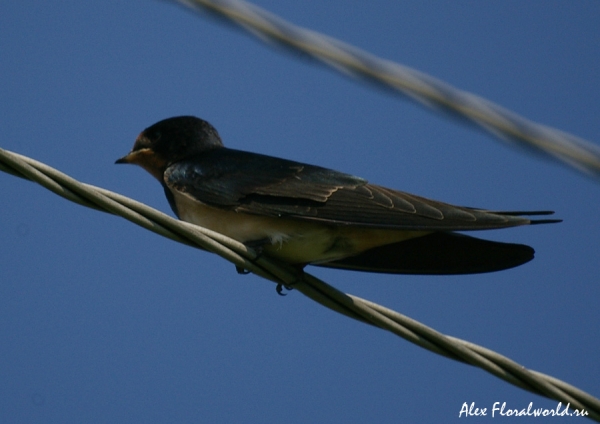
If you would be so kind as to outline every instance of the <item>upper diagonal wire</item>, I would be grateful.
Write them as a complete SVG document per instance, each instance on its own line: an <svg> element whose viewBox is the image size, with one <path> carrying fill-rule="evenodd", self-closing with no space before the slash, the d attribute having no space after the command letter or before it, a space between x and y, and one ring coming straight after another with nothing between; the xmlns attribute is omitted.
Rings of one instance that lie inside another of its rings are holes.
<svg viewBox="0 0 600 424"><path fill-rule="evenodd" d="M512 384L537 394L569 404L573 408L587 411L589 417L600 422L600 400L577 388L553 377L531 370L489 349L452 337L444 335L429 327L399 313L369 301L342 292L313 276L262 255L258 257L255 252L241 243L213 231L177 220L144 204L110 191L80 182L49 166L22 155L0 149L0 170L34 181L61 196L78 204L117 215L158 234L184 244L212 252L240 267L279 284L292 287L313 300L335 311L360 321L386 330L435 353L481 368Z"/></svg>
<svg viewBox="0 0 600 424"><path fill-rule="evenodd" d="M379 58L367 52L323 34L294 25L252 4L239 0L173 0L195 10L207 11L242 28L263 41L275 43L312 57L338 71L375 82L387 88L405 95L427 106L437 108L465 118L490 132L504 141L510 141L563 163L587 174L600 178L600 146L573 135L532 121L478 96L455 88L448 84L423 73L391 61Z"/></svg>

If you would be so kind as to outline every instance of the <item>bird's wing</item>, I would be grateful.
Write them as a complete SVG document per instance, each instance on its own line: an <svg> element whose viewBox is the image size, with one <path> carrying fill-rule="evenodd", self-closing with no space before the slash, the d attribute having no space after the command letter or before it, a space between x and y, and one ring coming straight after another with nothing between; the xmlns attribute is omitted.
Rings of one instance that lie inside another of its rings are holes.
<svg viewBox="0 0 600 424"><path fill-rule="evenodd" d="M358 177L319 167L257 154L228 149L218 149L171 165L164 174L164 181L167 187L208 205L251 214L316 221L338 225L347 225L376 228L449 231L456 230L473 230L499 228L528 224L534 222L518 215L545 214L549 212L493 212L473 208L459 207L371 184Z"/></svg>
<svg viewBox="0 0 600 424"><path fill-rule="evenodd" d="M521 265L533 259L535 251L530 247L522 244L504 243L480 239L453 232L433 232L424 236L373 248L353 256L314 265L324 267L357 271L374 272L398 274L414 274L437 275L484 273L507 269Z"/></svg>

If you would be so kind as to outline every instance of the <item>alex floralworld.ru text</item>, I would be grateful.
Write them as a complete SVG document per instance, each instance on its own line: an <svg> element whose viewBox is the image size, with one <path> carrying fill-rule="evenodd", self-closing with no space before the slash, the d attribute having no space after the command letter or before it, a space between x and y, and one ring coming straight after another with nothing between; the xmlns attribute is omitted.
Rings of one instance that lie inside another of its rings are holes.
<svg viewBox="0 0 600 424"><path fill-rule="evenodd" d="M508 408L505 403L495 402L489 412L487 408L480 408L475 406L475 402L471 402L470 406L467 402L464 402L459 413L459 417L487 416L491 414L491 417L500 416L532 416L536 417L541 416L587 416L588 412L585 410L570 409L570 403L563 407L562 402L559 402L555 409L539 408L533 408L533 402L530 402L527 408L520 409Z"/></svg>

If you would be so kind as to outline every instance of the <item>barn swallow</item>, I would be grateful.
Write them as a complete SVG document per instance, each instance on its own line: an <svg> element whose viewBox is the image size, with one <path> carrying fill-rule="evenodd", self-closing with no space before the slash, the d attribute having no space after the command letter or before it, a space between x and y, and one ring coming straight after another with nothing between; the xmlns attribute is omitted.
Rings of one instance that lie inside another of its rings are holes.
<svg viewBox="0 0 600 424"><path fill-rule="evenodd" d="M487 230L532 224L559 222L551 219L530 219L525 216L553 214L549 211L496 211L456 206L372 184L359 177L320 167L264 155L226 148L214 127L206 121L189 115L163 120L145 129L137 138L131 152L115 162L137 164L160 181L172 209L179 219L216 231L253 247L259 247L264 254L300 267L310 264L327 267L363 271L402 274L464 274L497 271L517 266L532 260L535 251L527 245L489 241L460 234L455 231Z"/></svg>

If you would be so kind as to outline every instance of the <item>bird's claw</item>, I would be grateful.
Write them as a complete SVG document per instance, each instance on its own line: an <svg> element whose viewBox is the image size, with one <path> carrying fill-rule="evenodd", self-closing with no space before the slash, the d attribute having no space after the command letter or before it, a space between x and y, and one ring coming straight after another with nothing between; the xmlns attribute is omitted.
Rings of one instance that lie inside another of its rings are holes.
<svg viewBox="0 0 600 424"><path fill-rule="evenodd" d="M258 259L264 253L265 247L266 245L270 244L270 239L266 238L262 239L243 242L245 246L252 249L256 254L256 258L254 259Z"/></svg>
<svg viewBox="0 0 600 424"><path fill-rule="evenodd" d="M249 248L253 249L256 254L256 258L252 261L259 259L262 255L264 251L264 246L268 243L269 239L261 239L243 243ZM248 273L252 272L240 266L236 266L236 270L238 274L245 275L250 274Z"/></svg>
<svg viewBox="0 0 600 424"><path fill-rule="evenodd" d="M294 290L293 289L293 287L288 285L285 285L281 283L278 283L276 287L276 291L278 295L282 296L286 296L286 294L282 292L284 288L288 291Z"/></svg>
<svg viewBox="0 0 600 424"><path fill-rule="evenodd" d="M237 266L235 267L238 274L245 275L250 274L248 273L252 272L240 266Z"/></svg>

